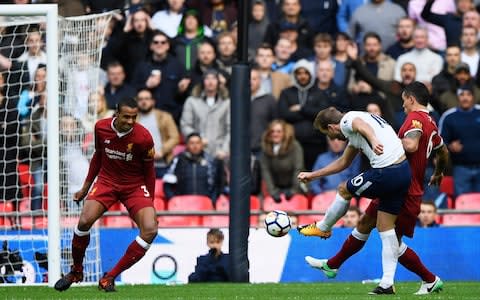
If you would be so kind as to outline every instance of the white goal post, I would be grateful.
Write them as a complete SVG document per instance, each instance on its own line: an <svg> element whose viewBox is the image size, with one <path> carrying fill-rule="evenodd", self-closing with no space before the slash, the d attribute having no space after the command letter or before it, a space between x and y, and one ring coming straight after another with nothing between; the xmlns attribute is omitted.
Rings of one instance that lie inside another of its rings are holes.
<svg viewBox="0 0 480 300"><path fill-rule="evenodd" d="M5 263L0 259L0 286L4 283L28 284L45 282L48 276L48 285L52 287L59 278L69 270L72 263L71 240L82 207L73 203L72 195L83 181L88 170L88 163L93 147L92 139L98 99L101 75L105 73L100 67L101 54L112 13L63 18L58 15L56 4L32 4L28 5L0 5L0 76L4 79L0 83L6 92L0 90L0 104L4 101L0 111L3 118L0 122L16 127L15 133L9 132L8 137L14 137L16 146L0 144L0 173L0 179L10 183L4 187L0 187L0 245L2 253L20 253L20 268L8 268L14 264L9 260ZM84 262L86 283L96 283L102 277L98 221L91 230L91 238ZM5 102L16 107L14 120L5 118L11 113L13 107L5 108ZM15 156L5 154L14 147ZM12 197L12 189L23 191ZM16 184L7 180L14 175ZM38 132L33 131L35 126L40 128ZM41 150L38 156L38 142ZM38 64L31 67L32 61ZM5 250L7 244L13 245ZM46 78L41 78L42 71Z"/></svg>
<svg viewBox="0 0 480 300"><path fill-rule="evenodd" d="M56 4L42 4L40 5L6 5L1 7L1 11L3 15L18 16L45 16L48 33L46 36L46 41L47 63L49 70L47 74L47 95L48 99L59 99L58 70L58 9ZM60 234L61 230L60 221L60 177L59 172L47 172L48 176L48 246L48 270L49 286L51 286L61 277L61 257ZM48 116L47 121L48 130L49 134L48 139L47 166L48 170L59 170L59 107L57 102L49 100L47 103Z"/></svg>

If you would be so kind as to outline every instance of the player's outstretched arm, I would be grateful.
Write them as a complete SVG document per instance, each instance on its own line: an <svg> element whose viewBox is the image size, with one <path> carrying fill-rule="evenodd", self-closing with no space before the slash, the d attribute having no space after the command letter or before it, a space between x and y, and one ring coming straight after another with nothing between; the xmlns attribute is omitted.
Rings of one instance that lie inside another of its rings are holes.
<svg viewBox="0 0 480 300"><path fill-rule="evenodd" d="M359 133L368 140L371 146L373 151L378 155L384 154L383 153L383 146L379 141L376 136L372 127L367 123L358 117L353 120L352 125L352 129L355 131Z"/></svg>
<svg viewBox="0 0 480 300"><path fill-rule="evenodd" d="M440 148L435 151L435 168L433 174L430 179L429 184L430 185L432 185L439 186L444 175L445 170L448 164L449 156L448 148L444 143Z"/></svg>
<svg viewBox="0 0 480 300"><path fill-rule="evenodd" d="M300 172L297 177L298 180L302 182L307 183L318 178L326 176L337 173L345 169L350 165L357 154L358 150L351 146L347 146L341 157L331 163L323 168L315 171L309 172Z"/></svg>

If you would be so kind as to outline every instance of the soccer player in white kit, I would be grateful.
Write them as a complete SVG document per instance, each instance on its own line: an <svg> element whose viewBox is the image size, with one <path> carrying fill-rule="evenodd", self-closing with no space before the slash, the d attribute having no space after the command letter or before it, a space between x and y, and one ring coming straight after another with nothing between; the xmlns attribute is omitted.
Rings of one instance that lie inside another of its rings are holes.
<svg viewBox="0 0 480 300"><path fill-rule="evenodd" d="M331 228L347 211L353 196L379 199L377 227L382 243L382 260L383 276L378 286L370 294L394 294L393 280L398 258L399 245L394 228L397 216L402 206L410 184L411 178L410 168L401 141L391 126L379 116L367 112L353 111L344 114L332 106L319 112L314 122L314 127L331 138L336 138L350 141L341 157L321 169L310 172L300 172L297 177L300 181L307 182L342 171L349 166L360 150L369 160L371 168L339 185L335 199L327 211L323 220L307 225L298 227L299 232L306 236L316 236L328 239L331 235Z"/></svg>

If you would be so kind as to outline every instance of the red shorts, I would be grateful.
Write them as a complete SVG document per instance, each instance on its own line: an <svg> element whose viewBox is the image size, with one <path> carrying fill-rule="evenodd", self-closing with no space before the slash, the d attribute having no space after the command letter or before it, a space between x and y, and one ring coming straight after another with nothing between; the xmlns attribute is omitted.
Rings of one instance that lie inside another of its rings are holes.
<svg viewBox="0 0 480 300"><path fill-rule="evenodd" d="M411 212L403 206L398 215L396 220L395 227L396 232L400 235L405 236L412 238L414 234L414 230L416 225L418 213L416 214ZM376 219L377 215L378 206L379 202L378 199L373 199L370 203L366 210L365 209L365 214L371 217ZM407 198L405 202L410 202L422 200L420 196L406 195Z"/></svg>
<svg viewBox="0 0 480 300"><path fill-rule="evenodd" d="M132 219L140 209L147 207L153 207L153 199L145 185L122 185L122 186L98 180L94 185L87 197L87 200L94 200L99 202L108 210L113 205L119 201L125 206L128 211L130 216Z"/></svg>

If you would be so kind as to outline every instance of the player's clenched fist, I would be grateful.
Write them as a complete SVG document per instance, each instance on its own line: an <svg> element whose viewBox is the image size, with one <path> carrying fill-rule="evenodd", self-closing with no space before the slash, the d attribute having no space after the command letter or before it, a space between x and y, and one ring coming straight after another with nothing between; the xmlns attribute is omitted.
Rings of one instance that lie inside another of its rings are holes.
<svg viewBox="0 0 480 300"><path fill-rule="evenodd" d="M82 190L80 190L75 193L74 192L73 199L75 202L79 202L83 200L86 196L88 192L88 190L80 189Z"/></svg>
<svg viewBox="0 0 480 300"><path fill-rule="evenodd" d="M307 183L313 179L312 176L312 172L300 172L297 177L298 180L302 182Z"/></svg>

